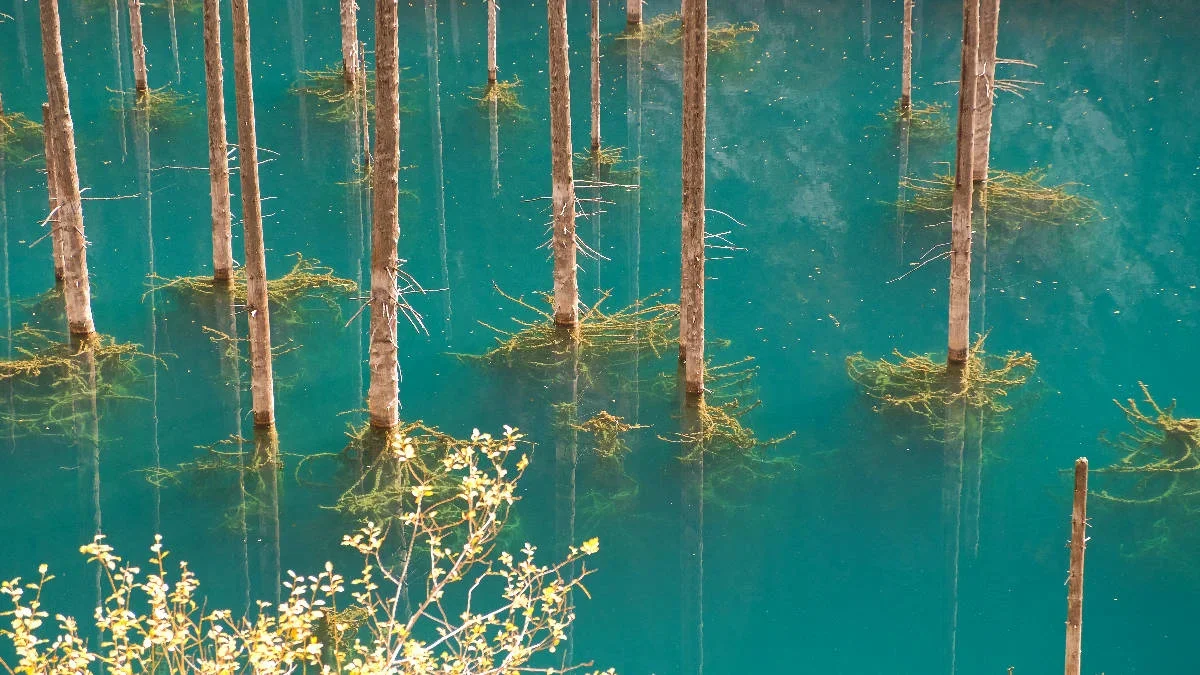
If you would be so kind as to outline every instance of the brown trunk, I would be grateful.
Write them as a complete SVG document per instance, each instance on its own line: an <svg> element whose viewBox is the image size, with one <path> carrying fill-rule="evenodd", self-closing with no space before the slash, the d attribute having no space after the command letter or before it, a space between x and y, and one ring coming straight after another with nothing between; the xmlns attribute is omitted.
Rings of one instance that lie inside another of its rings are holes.
<svg viewBox="0 0 1200 675"><path fill-rule="evenodd" d="M227 152L227 139L223 89L223 68L221 58L219 0L204 0L203 21L209 161L214 282L227 284L232 280L233 259L232 254L229 171Z"/></svg>
<svg viewBox="0 0 1200 675"><path fill-rule="evenodd" d="M600 126L600 75L599 0L591 0L591 23L590 27L591 57L591 146L593 153L597 153L601 145Z"/></svg>
<svg viewBox="0 0 1200 675"><path fill-rule="evenodd" d="M54 134L49 132L54 126L51 119L51 109L49 103L42 103L42 110L47 180L48 202L50 217L49 224L50 228L52 256L56 283L61 283L64 278L64 271L61 238L58 216L56 212L57 204L56 188L58 177L54 162L57 153L52 145ZM4 113L0 107L0 116Z"/></svg>
<svg viewBox="0 0 1200 675"><path fill-rule="evenodd" d="M682 257L680 303L680 356L684 366L686 392L693 394L702 392L704 384L705 190L706 92L707 57L707 0L682 0L683 45L683 103L682 164Z"/></svg>
<svg viewBox="0 0 1200 675"><path fill-rule="evenodd" d="M55 135L52 144L56 156L52 159L58 179L55 190L58 200L58 215L64 266L64 293L69 332L77 336L87 336L95 331L90 302L90 287L86 257L86 245L73 126L63 59L58 4L57 0L39 0L43 53L52 125L45 133Z"/></svg>
<svg viewBox="0 0 1200 675"><path fill-rule="evenodd" d="M357 18L356 14L358 7L355 0L340 0L341 41L342 49L344 81L348 87L354 87L356 83L356 75L359 61L358 52L359 43L357 33Z"/></svg>
<svg viewBox="0 0 1200 675"><path fill-rule="evenodd" d="M998 35L1000 0L980 0L978 60L979 72L976 91L977 106L974 136L973 176L975 182L986 181L989 167L990 140L995 91L994 84Z"/></svg>
<svg viewBox="0 0 1200 675"><path fill-rule="evenodd" d="M232 0L235 94L239 149L239 172L242 196L245 266L247 281L247 306L250 346L252 404L255 427L271 427L275 423L269 309L256 140L251 66L248 0Z"/></svg>
<svg viewBox="0 0 1200 675"><path fill-rule="evenodd" d="M576 250L575 195L573 178L569 78L569 49L568 45L566 0L548 0L550 103L550 117L552 160L552 190L553 228L552 241L554 256L553 288L554 294L554 320L557 325L572 327L576 325L579 300L576 267Z"/></svg>
<svg viewBox="0 0 1200 675"><path fill-rule="evenodd" d="M959 103L957 122L956 166L952 202L952 236L950 258L950 283L948 361L961 363L966 361L969 348L969 333L972 206L973 144L975 121L977 71L977 48L979 28L979 0L964 0Z"/></svg>
<svg viewBox="0 0 1200 675"><path fill-rule="evenodd" d="M1078 458L1075 463L1073 508L1072 513L1072 531L1070 543L1070 566L1067 584L1068 588L1068 605L1066 635L1065 675L1079 675L1081 666L1082 611L1083 603L1084 561L1087 538L1086 533L1086 515L1088 463L1087 458Z"/></svg>
<svg viewBox="0 0 1200 675"><path fill-rule="evenodd" d="M903 36L902 59L902 84L899 108L902 115L909 115L911 111L911 84L912 62L912 19L914 0L904 0L904 14L902 32Z"/></svg>
<svg viewBox="0 0 1200 675"><path fill-rule="evenodd" d="M627 29L640 28L642 24L642 0L626 0L627 18Z"/></svg>
<svg viewBox="0 0 1200 675"><path fill-rule="evenodd" d="M129 0L130 26L135 84L135 89L138 96L144 94L148 88L147 79L146 50L143 38L143 33L141 19L141 5L140 0Z"/></svg>
<svg viewBox="0 0 1200 675"><path fill-rule="evenodd" d="M398 235L399 105L398 17L397 0L376 0L376 139L373 170L373 221L372 238L369 359L370 377L368 400L370 425L379 428L392 428L398 423L399 386L397 326L398 314Z"/></svg>
<svg viewBox="0 0 1200 675"><path fill-rule="evenodd" d="M497 4L496 0L488 0L488 49L487 53L488 65L488 85L492 86L497 83L498 75L497 52L496 46L497 34Z"/></svg>

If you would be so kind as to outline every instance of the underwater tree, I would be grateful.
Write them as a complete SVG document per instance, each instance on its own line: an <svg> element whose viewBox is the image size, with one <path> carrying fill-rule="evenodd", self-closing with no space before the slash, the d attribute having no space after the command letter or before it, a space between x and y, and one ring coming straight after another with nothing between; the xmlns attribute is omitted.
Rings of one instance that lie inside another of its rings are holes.
<svg viewBox="0 0 1200 675"><path fill-rule="evenodd" d="M912 59L912 20L914 0L904 0L903 11L904 9L902 28L902 73L901 94L898 107L902 119L911 115L912 108L911 91Z"/></svg>
<svg viewBox="0 0 1200 675"><path fill-rule="evenodd" d="M239 176L241 180L247 296L246 310L248 317L250 348L252 405L255 427L270 427L274 425L274 392L268 295L255 122L251 63L248 0L232 0L233 16L235 92L239 150Z"/></svg>
<svg viewBox="0 0 1200 675"><path fill-rule="evenodd" d="M487 0L488 23L487 46L488 88L496 87L498 80L498 71L496 42L497 38L497 4L496 0Z"/></svg>
<svg viewBox="0 0 1200 675"><path fill-rule="evenodd" d="M355 86L359 62L359 47L357 23L357 14L358 7L355 0L340 0L341 49L343 64L343 77L347 88Z"/></svg>
<svg viewBox="0 0 1200 675"><path fill-rule="evenodd" d="M232 283L233 267L230 201L230 178L224 96L223 70L220 35L220 15L219 0L204 0L203 15L204 51L210 185L213 257L213 281L219 284Z"/></svg>
<svg viewBox="0 0 1200 675"><path fill-rule="evenodd" d="M148 77L146 61L146 51L142 29L141 4L140 0L129 0L129 20L136 96L140 99L148 92Z"/></svg>
<svg viewBox="0 0 1200 675"><path fill-rule="evenodd" d="M376 139L373 168L373 213L370 310L370 381L368 395L370 426L386 429L398 424L399 391L398 348L398 248L399 95L398 12L395 0L376 0Z"/></svg>
<svg viewBox="0 0 1200 675"><path fill-rule="evenodd" d="M573 327L577 324L579 299L577 273L577 263L575 193L572 160L569 75L569 48L568 44L566 0L547 0L549 36L550 112L552 171L552 246L554 258L553 285L553 312L555 325Z"/></svg>
<svg viewBox="0 0 1200 675"><path fill-rule="evenodd" d="M39 0L42 35L42 47L52 128L45 129L45 133L54 135L53 148L55 152L57 211L60 230L63 234L64 293L67 321L70 334L86 338L95 332L91 306L90 286L86 256L86 245L73 122L71 115L63 56L58 0Z"/></svg>
<svg viewBox="0 0 1200 675"><path fill-rule="evenodd" d="M591 152L595 154L599 153L601 143L600 124L600 42L599 23L600 9L599 0L591 0L590 30L591 56L590 60L591 66L590 72L591 80Z"/></svg>
<svg viewBox="0 0 1200 675"><path fill-rule="evenodd" d="M707 0L684 0L682 6L683 60L682 143L682 255L680 297L680 360L683 364L687 394L699 394L704 390L705 208L706 87L708 43Z"/></svg>
<svg viewBox="0 0 1200 675"><path fill-rule="evenodd" d="M966 363L970 349L969 332L973 181L973 148L977 82L977 61L979 26L979 0L963 0L963 33L961 53L960 86L957 124L956 159L951 224L948 361L954 364Z"/></svg>
<svg viewBox="0 0 1200 675"><path fill-rule="evenodd" d="M642 23L642 4L643 0L626 0L627 30L633 31L639 29Z"/></svg>

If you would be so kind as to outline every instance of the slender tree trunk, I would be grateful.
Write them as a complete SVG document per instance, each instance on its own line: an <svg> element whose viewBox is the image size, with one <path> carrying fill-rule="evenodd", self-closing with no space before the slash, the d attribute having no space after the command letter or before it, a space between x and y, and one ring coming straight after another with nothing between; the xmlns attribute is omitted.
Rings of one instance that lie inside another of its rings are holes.
<svg viewBox="0 0 1200 675"><path fill-rule="evenodd" d="M171 45L174 64L176 72L176 85L182 84L182 78L177 29L175 0L167 0L168 18L168 22L171 35Z"/></svg>
<svg viewBox="0 0 1200 675"><path fill-rule="evenodd" d="M445 194L446 188L444 166L444 132L442 123L440 89L440 55L438 44L437 0L426 0L426 23L428 76L430 87L431 133L433 144L434 172L437 192L436 212L438 221L439 256L441 271L441 286L443 290L443 335L448 347L452 339L452 312L450 282L448 263L448 241Z"/></svg>
<svg viewBox="0 0 1200 675"><path fill-rule="evenodd" d="M42 110L45 150L49 213L51 214L49 222L51 239L52 258L56 283L61 283L64 278L64 268L59 220L56 211L58 202L56 191L56 186L59 179L54 161L57 155L52 143L55 135L47 131L55 128L51 119L51 109L49 103L42 103ZM4 114L0 107L0 115Z"/></svg>
<svg viewBox="0 0 1200 675"><path fill-rule="evenodd" d="M573 178L569 78L569 48L568 44L566 0L548 0L550 103L550 117L552 160L552 188L554 273L554 320L559 326L572 327L576 325L579 300L576 265L576 253L575 192Z"/></svg>
<svg viewBox="0 0 1200 675"><path fill-rule="evenodd" d="M962 508L964 485L964 461L966 434L966 400L961 391L947 406L947 416L943 439L942 517L946 575L950 583L950 591L948 612L950 619L949 649L950 653L950 673L957 673L957 631L959 623L959 601L961 558ZM962 377L953 378L961 387Z"/></svg>
<svg viewBox="0 0 1200 675"><path fill-rule="evenodd" d="M680 354L684 367L686 391L693 394L703 392L704 374L705 202L706 94L707 56L707 0L682 0L683 50L682 215L682 241Z"/></svg>
<svg viewBox="0 0 1200 675"><path fill-rule="evenodd" d="M358 50L359 44L357 32L357 14L358 7L355 0L340 0L341 41L343 62L343 74L347 87L352 87L356 85L357 71L359 60Z"/></svg>
<svg viewBox="0 0 1200 675"><path fill-rule="evenodd" d="M379 428L392 428L398 423L399 385L397 320L398 308L398 189L399 143L398 19L397 0L376 0L376 139L373 174L373 226L371 267L370 378L368 401L370 425Z"/></svg>
<svg viewBox="0 0 1200 675"><path fill-rule="evenodd" d="M488 33L487 37L488 41L487 51L488 67L488 87L494 86L498 80L497 50L496 46L497 36L497 0L488 0Z"/></svg>
<svg viewBox="0 0 1200 675"><path fill-rule="evenodd" d="M680 526L680 587L681 595L680 674L685 675L704 675L704 527L705 449L701 443L686 446L690 459L681 463ZM687 405L685 400L681 417L685 432L696 436L701 431L697 406Z"/></svg>
<svg viewBox="0 0 1200 675"><path fill-rule="evenodd" d="M979 28L979 0L964 0L959 103L957 122L957 139L955 181L952 200L952 236L950 258L950 280L948 360L953 363L963 363L967 360L969 348L969 332L972 205L973 145L975 121L977 70L977 48Z"/></svg>
<svg viewBox="0 0 1200 675"><path fill-rule="evenodd" d="M275 421L269 307L256 138L251 65L248 0L232 0L234 55L235 95L239 148L239 167L243 215L245 267L247 279L247 309L250 345L252 406L255 427L272 427Z"/></svg>
<svg viewBox="0 0 1200 675"><path fill-rule="evenodd" d="M120 3L116 0L109 0L110 32L112 43L112 52L114 56L114 81L117 91L125 92L124 79L124 72L122 58L122 48L120 28ZM120 120L120 136L122 155L122 163L127 156L126 113L125 106L120 106L118 113Z"/></svg>
<svg viewBox="0 0 1200 675"><path fill-rule="evenodd" d="M599 18L600 11L599 0L591 0L591 22L590 26L591 60L591 147L593 154L598 153L601 144L600 121L600 59Z"/></svg>
<svg viewBox="0 0 1200 675"><path fill-rule="evenodd" d="M148 90L148 81L146 61L146 50L144 42L141 18L141 0L129 0L130 24L135 84L135 91L139 97Z"/></svg>
<svg viewBox="0 0 1200 675"><path fill-rule="evenodd" d="M1065 675L1079 675L1081 666L1082 613L1083 605L1084 561L1087 538L1086 534L1087 518L1086 509L1088 473L1088 459L1079 457L1075 462L1073 507L1072 516L1072 531L1070 545L1070 566L1068 580L1068 604L1066 638Z"/></svg>
<svg viewBox="0 0 1200 675"><path fill-rule="evenodd" d="M498 101L493 98L489 103L490 151L493 193L494 196L499 194L500 188L499 155L499 130Z"/></svg>
<svg viewBox="0 0 1200 675"><path fill-rule="evenodd" d="M626 193L629 201L629 233L628 237L629 253L629 286L631 293L631 304L640 302L641 222L641 146L643 111L643 40L632 40L627 55L627 141L630 161L632 161L636 187ZM640 419L640 348L635 340L635 357L633 361L633 379L634 387L630 399L631 417L636 425ZM635 330L641 329L635 325Z"/></svg>
<svg viewBox="0 0 1200 675"><path fill-rule="evenodd" d="M44 132L55 136L52 142L55 153L53 160L58 178L55 190L58 200L58 214L64 263L64 293L69 332L77 336L86 336L95 332L90 301L90 287L86 257L86 245L74 135L63 57L58 6L57 0L39 0L43 53L52 127Z"/></svg>
<svg viewBox="0 0 1200 675"><path fill-rule="evenodd" d="M914 0L904 0L904 14L902 32L903 36L902 59L902 80L901 95L899 103L899 109L902 116L907 116L911 114L911 86L912 64L912 19Z"/></svg>
<svg viewBox="0 0 1200 675"><path fill-rule="evenodd" d="M979 73L976 88L976 115L973 148L973 174L975 182L986 181L989 165L990 142L995 92L994 85L996 66L1000 0L980 0L978 60Z"/></svg>
<svg viewBox="0 0 1200 675"><path fill-rule="evenodd" d="M231 283L233 266L230 200L230 176L227 152L227 141L220 34L219 0L204 0L203 21L207 116L213 258L213 274L215 283Z"/></svg>
<svg viewBox="0 0 1200 675"><path fill-rule="evenodd" d="M263 507L259 522L259 541L269 547L266 557L260 561L262 573L260 581L270 589L270 593L276 604L280 603L282 586L280 509L279 498L279 441L276 428L258 428L254 434L255 446L253 464L257 469L259 490L255 496Z"/></svg>
<svg viewBox="0 0 1200 675"><path fill-rule="evenodd" d="M642 4L643 0L626 0L627 24L627 30L640 29L642 22Z"/></svg>

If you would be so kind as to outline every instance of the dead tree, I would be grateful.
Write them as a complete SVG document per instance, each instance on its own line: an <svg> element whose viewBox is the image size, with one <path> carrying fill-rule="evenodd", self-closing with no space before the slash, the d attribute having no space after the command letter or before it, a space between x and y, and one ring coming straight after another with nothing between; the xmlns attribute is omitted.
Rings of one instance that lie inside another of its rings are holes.
<svg viewBox="0 0 1200 675"><path fill-rule="evenodd" d="M488 71L488 88L493 87L497 84L498 78L497 49L496 45L497 37L497 0L488 0L488 32L487 36L488 42L487 49Z"/></svg>
<svg viewBox="0 0 1200 675"><path fill-rule="evenodd" d="M397 0L376 0L376 138L373 169L373 216L371 272L369 365L370 377L368 396L369 422L373 428L392 428L398 423L399 379L397 322L398 318L398 236L399 100L398 17Z"/></svg>
<svg viewBox="0 0 1200 675"><path fill-rule="evenodd" d="M680 357L684 370L686 393L699 395L704 387L705 198L706 75L707 71L707 0L682 0L683 58L682 191L682 254L680 300Z"/></svg>
<svg viewBox="0 0 1200 675"><path fill-rule="evenodd" d="M600 11L599 0L591 0L591 17L590 31L591 53L590 57L591 69L591 149L594 155L598 153L601 145L600 124L600 50L599 15Z"/></svg>
<svg viewBox="0 0 1200 675"><path fill-rule="evenodd" d="M144 42L141 18L141 0L129 0L130 24L131 41L136 95L140 97L145 94L148 89L148 81L146 61L146 50Z"/></svg>
<svg viewBox="0 0 1200 675"><path fill-rule="evenodd" d="M642 22L642 4L643 0L626 0L627 22L627 30L637 30L641 28Z"/></svg>
<svg viewBox="0 0 1200 675"><path fill-rule="evenodd" d="M343 74L346 87L354 87L356 83L357 71L359 60L358 50L359 46L357 31L357 14L358 7L355 0L340 0L341 47L343 60Z"/></svg>
<svg viewBox="0 0 1200 675"><path fill-rule="evenodd" d="M964 0L959 102L957 120L956 166L952 200L952 234L950 256L950 267L948 362L963 363L967 360L969 346L970 279L972 233L973 169L973 145L975 122L979 20L979 0Z"/></svg>
<svg viewBox="0 0 1200 675"><path fill-rule="evenodd" d="M232 0L235 94L239 149L239 173L242 196L245 266L247 281L247 307L250 347L252 402L255 427L273 427L275 422L269 309L254 110L251 66L248 0Z"/></svg>
<svg viewBox="0 0 1200 675"><path fill-rule="evenodd" d="M52 257L54 272L56 283L62 283L64 276L64 265L62 251L61 235L57 213L57 207L58 203L56 189L58 178L54 160L58 154L52 144L55 135L48 131L54 128L51 118L51 109L49 103L42 103L42 111L44 136L45 160L47 179L48 202L50 217L49 222L51 239ZM0 106L0 115L3 115L2 106Z"/></svg>
<svg viewBox="0 0 1200 675"><path fill-rule="evenodd" d="M219 0L204 0L203 13L203 23L207 120L208 124L208 138L214 283L227 284L232 280L233 268L230 200L230 179L224 97L220 31Z"/></svg>
<svg viewBox="0 0 1200 675"><path fill-rule="evenodd" d="M904 10L902 32L903 37L902 56L902 79L901 94L899 104L899 111L902 117L910 116L911 112L912 38L912 19L914 0L904 0Z"/></svg>
<svg viewBox="0 0 1200 675"><path fill-rule="evenodd" d="M60 21L57 0L38 0L42 34L42 46L52 127L43 131L54 136L52 143L55 154L53 161L57 178L55 189L58 202L57 213L62 239L65 305L69 331L73 336L87 336L95 332L90 299L90 286L86 256L86 243L73 127L62 50Z"/></svg>
<svg viewBox="0 0 1200 675"><path fill-rule="evenodd" d="M573 177L569 79L569 49L568 45L566 0L548 0L551 153L552 161L552 244L554 256L553 289L554 322L559 326L574 327L577 321L579 300L576 265L577 258L575 196Z"/></svg>
<svg viewBox="0 0 1200 675"><path fill-rule="evenodd" d="M1000 0L980 0L978 62L979 72L976 91L977 104L973 150L973 173L975 182L986 181L988 173L993 110L996 91L995 86Z"/></svg>
<svg viewBox="0 0 1200 675"><path fill-rule="evenodd" d="M1087 522L1086 505L1087 499L1088 459L1079 457L1075 462L1072 520L1072 531L1070 543L1070 563L1068 581L1068 611L1066 629L1065 675L1079 675L1081 666L1082 612L1083 606L1084 562L1087 538L1086 533Z"/></svg>

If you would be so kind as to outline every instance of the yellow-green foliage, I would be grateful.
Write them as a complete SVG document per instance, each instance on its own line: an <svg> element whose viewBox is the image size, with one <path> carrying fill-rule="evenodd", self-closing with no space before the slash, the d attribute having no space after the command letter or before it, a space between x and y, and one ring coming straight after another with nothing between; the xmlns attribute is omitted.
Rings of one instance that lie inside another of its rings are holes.
<svg viewBox="0 0 1200 675"><path fill-rule="evenodd" d="M978 199L985 205L990 219L1013 224L1034 223L1050 225L1081 224L1099 217L1098 205L1094 200L1069 192L1076 184L1045 185L1046 169L1034 168L1022 174L990 169L986 188L980 192ZM908 212L946 214L951 210L954 175L942 174L930 179L905 178L903 182L912 195L900 205Z"/></svg>
<svg viewBox="0 0 1200 675"><path fill-rule="evenodd" d="M618 36L617 40L638 40L649 45L674 45L682 40L682 20L679 13L664 13L643 21L640 27ZM718 53L729 52L754 40L754 33L759 32L759 25L753 21L735 24L722 22L710 24L708 28L708 51Z"/></svg>
<svg viewBox="0 0 1200 675"><path fill-rule="evenodd" d="M520 103L518 93L521 83L519 77L511 80L497 82L474 88L469 98L478 102L482 108L489 109L494 102L499 112L512 112L525 110L525 106Z"/></svg>
<svg viewBox="0 0 1200 675"><path fill-rule="evenodd" d="M373 97L375 86L374 70L368 70L359 76L359 82L348 87L346 83L342 64L328 66L324 69L311 71L301 71L302 79L291 88L291 92L298 95L309 96L318 101L320 108L319 117L331 121L344 121L356 119L365 112L369 113L374 110Z"/></svg>
<svg viewBox="0 0 1200 675"><path fill-rule="evenodd" d="M114 110L131 110L145 115L147 119L157 122L176 122L192 114L188 107L190 102L184 95L168 87L155 88L139 93L135 90L124 91L109 89L109 91L117 95L113 105Z"/></svg>
<svg viewBox="0 0 1200 675"><path fill-rule="evenodd" d="M880 113L886 123L899 129L904 125L908 126L910 138L914 140L932 140L946 137L951 129L949 118L946 113L947 105L942 103L921 103L913 101L907 114L900 111L899 104Z"/></svg>
<svg viewBox="0 0 1200 675"><path fill-rule="evenodd" d="M593 448L596 456L602 459L619 462L630 452L630 448L623 436L632 430L648 428L644 425L627 423L624 419L605 411L600 411L584 422L570 425L576 430L592 435L594 444Z"/></svg>
<svg viewBox="0 0 1200 675"><path fill-rule="evenodd" d="M19 112L0 114L0 154L10 154L19 157L22 161L42 152L42 125Z"/></svg>
<svg viewBox="0 0 1200 675"><path fill-rule="evenodd" d="M353 296L358 290L357 284L351 280L335 276L332 269L322 265L318 259L307 259L297 252L296 262L292 269L283 276L268 280L267 285L268 296L273 309L280 308L294 310L300 301L310 299L319 300L335 311L340 310L339 301ZM167 278L152 274L149 279L153 291L171 290L188 295L210 295L224 289L214 284L212 276L190 276ZM231 288L234 302L245 305L247 299L246 273L244 268L237 268Z"/></svg>
<svg viewBox="0 0 1200 675"><path fill-rule="evenodd" d="M168 674L310 672L413 675L444 673L494 673L501 662L506 673L532 671L531 658L556 649L566 638L577 607L572 595L590 572L584 559L600 550L596 538L568 548L563 560L547 565L537 563L531 544L514 553L498 549L497 539L517 498L517 484L529 460L523 457L513 466L507 461L520 436L511 430L497 438L478 433L430 466L432 480L455 487L441 498L432 496L422 481L411 485L411 498L387 528L369 522L341 543L361 555L362 567L350 583L327 562L321 572L309 576L291 573L280 593L283 602L259 602L246 616L208 606L186 561L169 567L161 537L156 537L146 567L120 558L101 534L80 549L106 587L92 627L83 628L75 619L57 615L43 605L42 590L53 578L43 564L31 584L17 577L0 585L12 608L2 611L0 662L8 673L84 673L96 669L117 672ZM450 505L461 515L452 519L442 515ZM394 445L401 453L409 444L401 437ZM424 553L419 564L413 553L419 544Z"/></svg>
<svg viewBox="0 0 1200 675"><path fill-rule="evenodd" d="M1035 370L1037 363L1030 353L1014 351L1000 357L984 353L985 336L980 336L971 348L965 367L950 369L945 360L927 355L908 355L894 349L893 356L871 361L858 352L846 358L846 364L849 377L862 388L866 394L877 401L875 410L902 409L923 416L936 427L944 420L948 404L963 400L968 407L994 416L1011 410L1007 401L1010 391L1026 383Z"/></svg>
<svg viewBox="0 0 1200 675"><path fill-rule="evenodd" d="M1109 500L1127 503L1154 503L1166 500L1195 497L1200 494L1200 420L1175 416L1176 401L1162 407L1154 400L1145 384L1138 382L1146 405L1150 408L1144 412L1136 400L1130 398L1123 404L1115 400L1132 428L1108 443L1123 453L1122 457L1111 466L1093 470L1115 484L1114 489L1123 494L1119 495L1105 488L1097 494Z"/></svg>
<svg viewBox="0 0 1200 675"><path fill-rule="evenodd" d="M601 356L642 351L650 352L657 356L677 340L676 331L679 313L678 305L659 302L663 292L653 294L615 312L605 313L600 307L609 296L606 292L594 305L584 308L574 329L565 330L555 324L552 313L531 305L523 300L498 291L502 296L534 314L534 320L512 319L520 328L508 331L483 323L487 327L496 332L498 345L480 356L467 356L487 362L512 364L515 359L523 364L550 365L561 363L577 345L583 356ZM541 294L547 304L552 304L552 295Z"/></svg>

